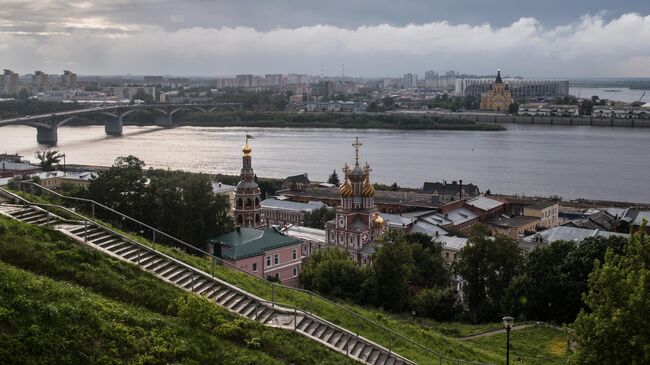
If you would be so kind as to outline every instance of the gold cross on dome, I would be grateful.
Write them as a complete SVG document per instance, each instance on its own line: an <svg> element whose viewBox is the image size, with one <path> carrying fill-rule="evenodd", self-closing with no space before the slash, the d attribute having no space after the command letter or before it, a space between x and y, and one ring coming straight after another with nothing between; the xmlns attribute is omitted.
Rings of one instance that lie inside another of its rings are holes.
<svg viewBox="0 0 650 365"><path fill-rule="evenodd" d="M359 138L357 136L355 140L355 141L356 142L351 145L355 148L355 161L356 165L358 165L359 155L359 149L361 145L362 147L362 143L359 142Z"/></svg>

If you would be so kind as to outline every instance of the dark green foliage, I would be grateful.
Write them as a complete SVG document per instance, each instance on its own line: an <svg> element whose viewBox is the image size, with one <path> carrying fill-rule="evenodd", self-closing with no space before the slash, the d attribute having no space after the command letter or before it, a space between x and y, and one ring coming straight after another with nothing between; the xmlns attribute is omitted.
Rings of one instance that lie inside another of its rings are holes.
<svg viewBox="0 0 650 365"><path fill-rule="evenodd" d="M45 150L36 151L35 156L39 161L39 163L43 171L50 171L54 170L54 165L59 163L63 158L63 154L56 150L50 149Z"/></svg>
<svg viewBox="0 0 650 365"><path fill-rule="evenodd" d="M202 248L207 239L232 230L232 221L228 214L229 204L227 197L212 193L211 178L206 175L188 173L179 171L149 170L146 174L143 170L144 162L133 156L119 157L113 167L106 171L101 172L97 178L91 182L87 192L87 197L152 226L157 227L172 235ZM116 217L108 215L105 219L110 221ZM122 225L128 227L128 222L122 222ZM99 211L100 215L107 212Z"/></svg>
<svg viewBox="0 0 650 365"><path fill-rule="evenodd" d="M336 170L333 170L332 174L330 175L328 179L328 183L338 186L340 183L340 181L337 173Z"/></svg>
<svg viewBox="0 0 650 365"><path fill-rule="evenodd" d="M19 116L44 114L85 108L84 104L74 103L47 102L30 99L25 100L13 100L0 103L0 119L13 118Z"/></svg>
<svg viewBox="0 0 650 365"><path fill-rule="evenodd" d="M309 227L313 228L324 229L326 222L335 218L335 212L334 208L330 208L326 206L317 209L310 212L305 213L303 225Z"/></svg>
<svg viewBox="0 0 650 365"><path fill-rule="evenodd" d="M373 256L373 264L371 268L371 275L366 285L366 290L369 291L369 297L375 305L382 307L390 311L401 311L406 309L408 302L409 284L415 270L415 263L412 255L411 246L406 242L401 234L397 232L389 232L380 238L382 246Z"/></svg>
<svg viewBox="0 0 650 365"><path fill-rule="evenodd" d="M650 239L645 232L645 223L639 232L631 236L621 255L617 254L613 249L609 249L602 264L598 260L589 278L589 291L583 298L587 307L580 312L574 326L578 350L573 360L580 364L650 364Z"/></svg>
<svg viewBox="0 0 650 365"><path fill-rule="evenodd" d="M613 236L608 238L600 237L590 237L577 244L573 242L556 241L547 246L540 247L532 251L526 260L525 271L521 278L513 281L508 291L506 301L510 306L508 312L528 319L546 321L553 321L559 323L572 323L580 310L584 305L580 296L587 291L588 276L593 269L595 260L602 261L608 249L612 249L616 254L621 253L625 243L625 238Z"/></svg>
<svg viewBox="0 0 650 365"><path fill-rule="evenodd" d="M411 285L425 288L438 287L448 287L450 275L441 253L442 251L440 244L432 241L430 236L422 233L413 233L405 236L404 240L409 243L414 264L414 268L410 280Z"/></svg>
<svg viewBox="0 0 650 365"><path fill-rule="evenodd" d="M519 103L515 102L513 102L509 105L508 112L508 113L513 114L517 114L517 113L519 109Z"/></svg>
<svg viewBox="0 0 650 365"><path fill-rule="evenodd" d="M209 113L189 113L180 124L215 126L277 127L306 128L372 128L395 129L434 130L482 130L493 131L506 130L501 125L482 123L478 123L471 121L452 119L446 119L440 116L428 115L382 114L357 114L335 113L291 113L269 112L211 112Z"/></svg>
<svg viewBox="0 0 650 365"><path fill-rule="evenodd" d="M428 317L440 322L446 322L456 320L462 312L463 308L457 301L459 300L451 289L446 289L442 290L436 287L424 289L413 298L413 303L412 307L418 316Z"/></svg>
<svg viewBox="0 0 650 365"><path fill-rule="evenodd" d="M455 271L466 281L463 288L465 299L474 322L491 321L501 316L504 303L505 293L510 284L511 280L521 272L523 259L520 253L520 249L516 241L504 235L493 237L488 236L484 226L478 224L471 234L469 243L460 252L460 259Z"/></svg>
<svg viewBox="0 0 650 365"><path fill-rule="evenodd" d="M326 295L340 298L360 300L359 293L366 275L364 271L355 262L351 260L347 252L334 248L328 248L318 251L305 262L300 273L300 279L305 288Z"/></svg>
<svg viewBox="0 0 650 365"><path fill-rule="evenodd" d="M0 217L0 226L8 227L0 235L0 358L4 364L279 364L354 363L348 359L294 333L264 327L259 324L242 319L198 296L184 292L142 271L133 265L121 262L73 242L57 232L13 221Z"/></svg>

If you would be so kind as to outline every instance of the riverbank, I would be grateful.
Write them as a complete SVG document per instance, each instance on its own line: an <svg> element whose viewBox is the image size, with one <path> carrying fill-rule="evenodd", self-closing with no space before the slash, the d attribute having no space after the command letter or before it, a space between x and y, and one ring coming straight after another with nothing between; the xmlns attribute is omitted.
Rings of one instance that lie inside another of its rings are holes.
<svg viewBox="0 0 650 365"><path fill-rule="evenodd" d="M503 131L507 129L501 125L468 120L461 120L440 115L422 114L386 114L364 113L312 113L290 112L259 112L241 111L239 112L182 112L174 117L174 124L181 126L208 127L278 128L320 128L363 129L414 130L478 131ZM143 110L134 112L124 118L124 125L150 126L155 124L156 112ZM104 121L101 117L93 116L84 116L71 121L68 125L80 126L103 125Z"/></svg>

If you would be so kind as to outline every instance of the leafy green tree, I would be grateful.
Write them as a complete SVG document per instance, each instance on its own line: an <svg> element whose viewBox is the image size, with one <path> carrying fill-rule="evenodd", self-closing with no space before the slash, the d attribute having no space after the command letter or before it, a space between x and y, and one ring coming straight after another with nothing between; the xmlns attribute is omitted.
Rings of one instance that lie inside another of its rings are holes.
<svg viewBox="0 0 650 365"><path fill-rule="evenodd" d="M330 175L328 179L328 183L338 186L340 183L340 181L337 173L336 170L333 170L332 174Z"/></svg>
<svg viewBox="0 0 650 365"><path fill-rule="evenodd" d="M29 91L25 88L21 88L17 95L18 99L21 100L26 100L28 99L30 95Z"/></svg>
<svg viewBox="0 0 650 365"><path fill-rule="evenodd" d="M462 307L458 302L457 297L451 289L440 289L436 287L424 289L417 294L413 300L413 309L418 316L428 317L440 322L456 321L462 312Z"/></svg>
<svg viewBox="0 0 650 365"><path fill-rule="evenodd" d="M478 225L473 228L468 244L460 252L460 259L456 268L457 274L461 276L465 282L463 290L468 306L474 322L489 321L499 317L504 300L506 290L509 286L512 279L520 273L522 262L520 250L516 241L504 235L498 235L494 237L489 237L484 226Z"/></svg>
<svg viewBox="0 0 650 365"><path fill-rule="evenodd" d="M612 249L616 253L621 253L626 241L623 237L612 236L607 238L603 237L590 237L577 244L573 242L556 241L547 246L539 247L532 251L526 261L524 274L517 280L513 281L508 291L506 303L509 304L509 313L518 315L527 319L547 321L553 321L559 323L572 323L583 306L581 296L588 290L588 276L593 269L595 260L602 261L608 249Z"/></svg>
<svg viewBox="0 0 650 365"><path fill-rule="evenodd" d="M408 303L409 282L414 270L414 262L411 251L411 247L404 239L403 234L393 231L387 233L378 240L381 246L373 257L373 264L371 270L371 275L365 284L365 288L373 304L384 308L388 310L398 312L404 310Z"/></svg>
<svg viewBox="0 0 650 365"><path fill-rule="evenodd" d="M518 112L519 108L519 103L517 102L513 102L509 105L508 112L508 113L512 114L516 114Z"/></svg>
<svg viewBox="0 0 650 365"><path fill-rule="evenodd" d="M44 171L50 171L54 170L54 165L59 163L63 158L63 154L56 150L52 149L48 149L46 150L42 150L36 151L35 157L39 160L39 164Z"/></svg>
<svg viewBox="0 0 650 365"><path fill-rule="evenodd" d="M150 104L154 103L154 97L151 95L147 93L142 90L139 90L132 96L131 100L133 101L138 100L142 100L146 104Z"/></svg>
<svg viewBox="0 0 650 365"><path fill-rule="evenodd" d="M578 350L573 359L578 364L650 364L650 239L645 232L645 221L641 230L630 237L622 255L617 255L613 249L608 250L603 263L597 262L594 270L589 277L589 291L584 297L584 301L588 308L581 311L574 325Z"/></svg>
<svg viewBox="0 0 650 365"><path fill-rule="evenodd" d="M400 187L399 186L395 181L390 187L390 190L393 191L399 191Z"/></svg>
<svg viewBox="0 0 650 365"><path fill-rule="evenodd" d="M430 236L422 233L412 233L404 236L403 240L409 245L413 260L413 269L409 280L409 284L424 288L439 287L447 287L449 284L450 274L441 253L442 249L439 243L433 242Z"/></svg>
<svg viewBox="0 0 650 365"><path fill-rule="evenodd" d="M310 212L305 213L303 225L307 227L320 229L324 229L326 222L335 218L335 211L333 208L329 208L325 206L321 207Z"/></svg>
<svg viewBox="0 0 650 365"><path fill-rule="evenodd" d="M300 280L306 289L313 290L322 294L347 299L353 299L358 300L360 291L366 274L355 262L351 260L348 253L337 248L332 247L321 250L310 256L303 266L300 275Z"/></svg>
<svg viewBox="0 0 650 365"><path fill-rule="evenodd" d="M587 116L592 114L594 103L590 100L583 100L580 104L579 108L579 112L581 115L585 115Z"/></svg>

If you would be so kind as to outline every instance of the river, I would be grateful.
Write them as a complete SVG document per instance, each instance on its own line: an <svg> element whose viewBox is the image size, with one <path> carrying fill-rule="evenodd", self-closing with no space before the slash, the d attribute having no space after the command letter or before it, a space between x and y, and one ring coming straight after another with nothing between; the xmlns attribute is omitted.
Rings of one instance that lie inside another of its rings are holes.
<svg viewBox="0 0 650 365"><path fill-rule="evenodd" d="M582 98L590 98L595 95L602 99L607 99L617 101L627 102L628 103L638 101L641 97L643 102L650 102L650 90L631 89L622 87L599 88L577 87L570 87L569 92L570 95L578 96Z"/></svg>
<svg viewBox="0 0 650 365"><path fill-rule="evenodd" d="M424 181L461 180L477 184L484 191L489 189L493 192L542 196L558 195L567 199L582 198L650 203L650 130L641 129L577 126L571 127L528 125L507 125L508 130L499 132L446 131L347 130L341 129L270 129L246 130L242 128L180 127L172 129L125 126L123 137L107 137L102 126L60 127L58 150L66 153L67 163L101 165L110 165L117 156L132 154L144 160L148 166L208 173L238 174L241 167L241 149L246 131L253 135L253 166L259 176L279 178L307 172L312 180L325 180L334 168L339 174L344 162L353 163L352 141L357 135L363 144L361 151L362 162L368 161L372 168L371 181L390 184L396 181L400 186L421 187ZM33 153L41 147L36 142L36 129L26 126L0 127L0 152L19 153L34 161Z"/></svg>

